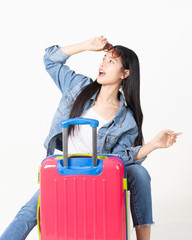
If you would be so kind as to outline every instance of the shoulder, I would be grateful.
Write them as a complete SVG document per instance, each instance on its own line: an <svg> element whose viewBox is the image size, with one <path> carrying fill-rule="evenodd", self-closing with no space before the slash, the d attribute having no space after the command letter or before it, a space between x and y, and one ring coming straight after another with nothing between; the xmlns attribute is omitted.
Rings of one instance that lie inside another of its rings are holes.
<svg viewBox="0 0 192 240"><path fill-rule="evenodd" d="M129 131L128 130L135 128L137 128L137 124L135 120L134 115L132 111L129 107L126 107L125 113L125 117L123 123L122 121L122 126L125 130Z"/></svg>

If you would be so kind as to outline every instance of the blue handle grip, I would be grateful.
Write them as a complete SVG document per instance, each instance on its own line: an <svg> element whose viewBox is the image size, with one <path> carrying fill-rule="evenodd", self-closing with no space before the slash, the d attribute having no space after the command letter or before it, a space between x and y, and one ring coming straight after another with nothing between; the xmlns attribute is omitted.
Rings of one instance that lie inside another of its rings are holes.
<svg viewBox="0 0 192 240"><path fill-rule="evenodd" d="M98 127L99 123L97 120L93 119L84 118L80 117L76 117L78 118L74 118L63 120L61 123L61 127L66 128L70 126L68 125L77 125L88 124L92 127Z"/></svg>

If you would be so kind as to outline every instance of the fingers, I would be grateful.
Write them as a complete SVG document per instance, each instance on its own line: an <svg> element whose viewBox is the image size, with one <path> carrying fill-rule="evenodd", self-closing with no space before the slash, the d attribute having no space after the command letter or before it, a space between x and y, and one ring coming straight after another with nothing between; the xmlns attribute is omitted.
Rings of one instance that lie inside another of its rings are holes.
<svg viewBox="0 0 192 240"><path fill-rule="evenodd" d="M102 36L100 36L100 39L103 40L107 40L107 38L105 38Z"/></svg>
<svg viewBox="0 0 192 240"><path fill-rule="evenodd" d="M169 134L173 133L175 132L169 129L165 129L167 130L163 130L163 132Z"/></svg>
<svg viewBox="0 0 192 240"><path fill-rule="evenodd" d="M173 130L167 129L162 131L166 136L167 134L167 147L169 147L173 145L175 143L176 143L177 136L181 135L182 133L183 132L179 132L175 133Z"/></svg>
<svg viewBox="0 0 192 240"><path fill-rule="evenodd" d="M176 139L170 139L169 142L170 143L172 144L176 142Z"/></svg>
<svg viewBox="0 0 192 240"><path fill-rule="evenodd" d="M101 36L98 38L102 41L107 41L107 38L105 38L102 36Z"/></svg>
<svg viewBox="0 0 192 240"><path fill-rule="evenodd" d="M173 133L175 132L169 129L166 130L163 130L163 132L171 135L178 136L184 133L181 132Z"/></svg>
<svg viewBox="0 0 192 240"><path fill-rule="evenodd" d="M179 133L174 133L170 134L171 139L177 139L177 135L178 136L182 134L182 132L177 132Z"/></svg>
<svg viewBox="0 0 192 240"><path fill-rule="evenodd" d="M177 132L179 133L175 133L174 135L178 136L184 133L180 132Z"/></svg>
<svg viewBox="0 0 192 240"><path fill-rule="evenodd" d="M104 45L104 47L107 42L108 44L107 38L104 38L102 35L101 37L101 41Z"/></svg>
<svg viewBox="0 0 192 240"><path fill-rule="evenodd" d="M169 135L168 146L172 146L175 142L176 143L177 136L181 135L182 133L183 132L179 132L177 133L172 133ZM173 132L173 131L172 130L172 132Z"/></svg>
<svg viewBox="0 0 192 240"><path fill-rule="evenodd" d="M107 42L107 38L105 38L101 35L96 37L95 37L86 41L87 46L87 50L94 51L99 51L103 50L104 47L108 41Z"/></svg>
<svg viewBox="0 0 192 240"><path fill-rule="evenodd" d="M170 136L170 137L167 142L167 146L169 147L173 145L176 141L176 137L175 139L174 136Z"/></svg>
<svg viewBox="0 0 192 240"><path fill-rule="evenodd" d="M176 140L177 138L177 134L171 134L170 137L171 140Z"/></svg>
<svg viewBox="0 0 192 240"><path fill-rule="evenodd" d="M101 41L108 42L107 39L108 38L103 37L103 36L102 34L99 38Z"/></svg>

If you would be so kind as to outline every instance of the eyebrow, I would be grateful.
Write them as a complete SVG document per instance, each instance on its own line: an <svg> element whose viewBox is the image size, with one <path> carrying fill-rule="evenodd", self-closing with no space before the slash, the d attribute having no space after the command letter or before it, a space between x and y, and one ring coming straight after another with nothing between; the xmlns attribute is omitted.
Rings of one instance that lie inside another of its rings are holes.
<svg viewBox="0 0 192 240"><path fill-rule="evenodd" d="M115 60L116 61L118 60L114 57L112 56L108 57L111 58ZM106 54L103 56L106 57L108 55Z"/></svg>

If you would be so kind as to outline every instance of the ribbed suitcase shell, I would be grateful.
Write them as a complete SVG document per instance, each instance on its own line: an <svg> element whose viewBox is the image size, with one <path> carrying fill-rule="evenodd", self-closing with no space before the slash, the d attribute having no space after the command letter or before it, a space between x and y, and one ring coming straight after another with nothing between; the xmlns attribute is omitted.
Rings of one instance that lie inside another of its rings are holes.
<svg viewBox="0 0 192 240"><path fill-rule="evenodd" d="M43 161L40 172L40 219L41 239L44 240L127 240L127 223L126 190L123 183L123 178L125 181L125 169L123 161L119 158L111 155L108 159L103 159L103 171L98 175L62 175L58 173L57 166L59 160L55 157L49 157Z"/></svg>

